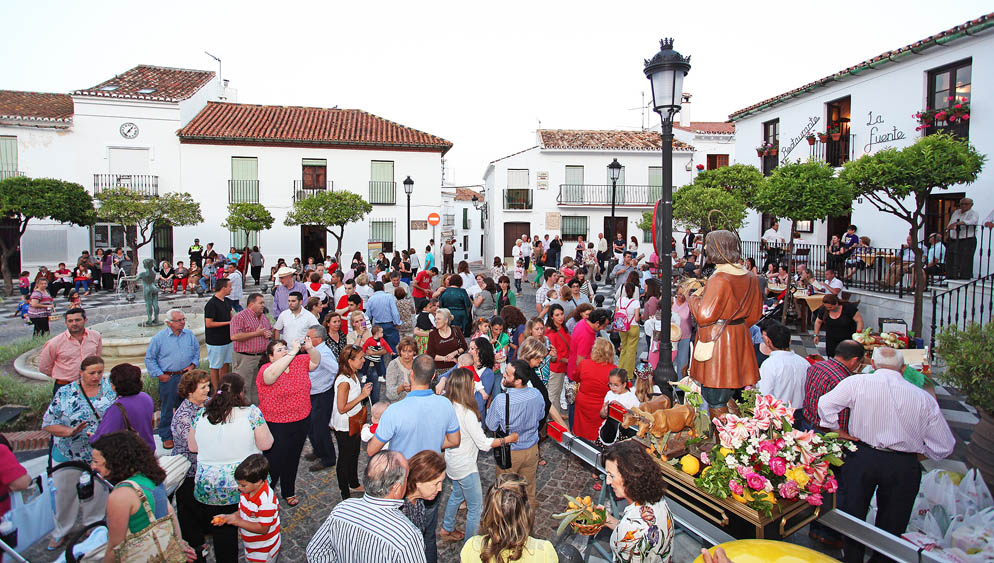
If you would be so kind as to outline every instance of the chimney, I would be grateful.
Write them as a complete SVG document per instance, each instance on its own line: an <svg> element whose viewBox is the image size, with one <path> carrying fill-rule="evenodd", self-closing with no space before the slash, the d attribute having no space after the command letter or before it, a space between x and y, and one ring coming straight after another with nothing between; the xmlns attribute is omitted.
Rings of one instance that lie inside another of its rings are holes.
<svg viewBox="0 0 994 563"><path fill-rule="evenodd" d="M692 95L689 93L684 92L682 95L682 102L681 109L679 113L679 120L680 126L689 127L691 122L690 102Z"/></svg>

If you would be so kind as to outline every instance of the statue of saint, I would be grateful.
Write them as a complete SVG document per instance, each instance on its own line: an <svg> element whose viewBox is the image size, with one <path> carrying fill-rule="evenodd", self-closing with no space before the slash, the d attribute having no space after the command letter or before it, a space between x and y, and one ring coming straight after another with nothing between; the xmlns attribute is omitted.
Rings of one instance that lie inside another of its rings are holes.
<svg viewBox="0 0 994 563"><path fill-rule="evenodd" d="M731 231L719 230L708 234L705 241L705 251L708 261L717 267L703 288L688 298L691 312L698 324L697 339L689 375L702 386L702 395L709 407L709 417L713 419L728 412L727 404L736 390L755 384L759 381L758 367L749 328L762 317L762 299L758 278L741 265L741 245L736 235Z"/></svg>
<svg viewBox="0 0 994 563"><path fill-rule="evenodd" d="M159 287L157 283L157 274L154 269L154 260L147 258L143 261L144 271L137 275L142 284L142 291L146 309L147 319L139 326L153 326L163 324L158 320L159 312L159 305L158 301L159 291Z"/></svg>

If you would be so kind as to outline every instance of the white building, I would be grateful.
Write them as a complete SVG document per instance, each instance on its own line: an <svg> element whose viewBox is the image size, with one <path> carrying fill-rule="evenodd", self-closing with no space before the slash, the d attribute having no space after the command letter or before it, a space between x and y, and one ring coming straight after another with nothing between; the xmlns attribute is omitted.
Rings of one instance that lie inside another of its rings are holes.
<svg viewBox="0 0 994 563"><path fill-rule="evenodd" d="M443 185L442 194L442 208L440 230L440 237L445 238L455 238L456 244L455 263L465 260L471 263L482 262L484 266L489 266L493 260L483 262L483 249L485 245L482 214L474 205L473 200L477 200L477 205L482 205L484 195L471 188L481 188L477 185L469 187ZM417 247L419 253L425 248Z"/></svg>
<svg viewBox="0 0 994 563"><path fill-rule="evenodd" d="M575 241L579 235L596 242L599 233L610 233L612 185L606 166L616 159L623 166L617 185L615 197L615 232L621 232L627 241L636 235L642 252L651 253L651 234L637 229L643 212L650 211L662 194L661 135L655 132L633 131L538 130L538 145L490 162L484 174L486 207L484 261L490 263L495 255L509 259L514 241L522 235L560 235L564 241ZM692 181L694 147L674 139L673 168L673 185L680 186ZM572 255L576 244L565 244L563 254Z"/></svg>
<svg viewBox="0 0 994 563"><path fill-rule="evenodd" d="M76 182L96 193L111 186L126 185L145 195L187 191L201 204L205 222L195 227L157 229L154 243L142 249L142 257L153 256L158 260L183 260L194 237L215 242L219 250L246 242L244 233L231 233L222 228L229 201L257 201L267 206L277 220L272 230L261 233L257 241L274 264L276 257L319 256L322 249L334 251L336 242L319 227L283 227L283 220L295 197L304 197L316 189L349 189L372 202L374 210L365 220L347 226L343 242L344 251L365 250L372 239L391 250L395 242L406 242L406 202L402 181L409 175L415 183L411 201L412 220L427 220L427 214L441 208L441 157L452 145L448 141L358 110L265 106L232 103L235 91L220 84L213 72L141 65L92 87L66 94L0 91L0 178L22 173L30 177L51 177ZM21 252L11 269L33 269L39 266L74 261L82 249L111 248L125 245L121 226L99 224L86 229L33 219L21 240ZM427 227L413 233L413 246L423 249L429 238ZM10 230L0 223L0 236L11 236Z"/></svg>
<svg viewBox="0 0 994 563"><path fill-rule="evenodd" d="M673 130L676 139L694 148L694 153L691 160L692 172L695 176L698 172L727 166L736 162L735 145L735 124L731 122L711 122L691 121L691 94L685 92L682 96L682 102L681 111L676 115Z"/></svg>
<svg viewBox="0 0 994 563"><path fill-rule="evenodd" d="M755 165L766 173L787 160L814 158L839 166L848 161L889 147L907 147L923 135L945 130L969 139L981 154L994 153L994 26L994 14L990 14L880 55L738 111L728 116L735 122L737 162ZM857 198L849 215L803 225L803 241L826 245L833 234L841 234L850 223L857 225L859 235L869 236L874 246L895 248L905 243L907 224ZM933 193L926 205L926 234L942 231L959 197L971 196L981 219L994 207L993 172L990 160L976 183ZM916 131L918 122L913 115L927 107L948 107L947 97L968 98L971 112L969 121ZM756 241L773 220L752 210L741 233L743 240ZM833 125L841 128L838 140L817 141L811 146L806 139L807 133L824 132ZM754 149L767 141L778 148L776 155L759 157ZM781 234L787 236L791 225L786 221L780 224Z"/></svg>

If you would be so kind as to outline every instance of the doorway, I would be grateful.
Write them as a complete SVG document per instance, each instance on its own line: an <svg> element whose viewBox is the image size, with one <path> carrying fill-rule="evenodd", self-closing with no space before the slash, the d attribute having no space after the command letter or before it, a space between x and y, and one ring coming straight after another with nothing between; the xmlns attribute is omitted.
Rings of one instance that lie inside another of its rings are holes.
<svg viewBox="0 0 994 563"><path fill-rule="evenodd" d="M173 228L171 225L159 225L154 228L153 233L153 256L157 267L163 261L169 261L172 265L174 257Z"/></svg>
<svg viewBox="0 0 994 563"><path fill-rule="evenodd" d="M503 257L512 257L512 250L515 245L515 241L525 235L530 233L531 227L529 222L509 222L504 224L504 250Z"/></svg>
<svg viewBox="0 0 994 563"><path fill-rule="evenodd" d="M838 236L841 240L847 229L851 221L851 214L836 216L829 216L827 220L827 229L825 243L827 245L831 244L832 235Z"/></svg>
<svg viewBox="0 0 994 563"><path fill-rule="evenodd" d="M614 216L614 228L611 227L611 216L605 216L603 223L605 236L610 241L616 240L618 232L620 232L627 248L628 243L627 226L627 217Z"/></svg>
<svg viewBox="0 0 994 563"><path fill-rule="evenodd" d="M301 225L301 261L306 264L307 258L314 257L316 262L323 262L327 246L327 231L325 226L321 225Z"/></svg>
<svg viewBox="0 0 994 563"><path fill-rule="evenodd" d="M956 192L952 193L946 193L930 194L926 202L924 228L926 232L919 234L919 240L926 240L928 236L934 233L944 233L950 217L953 212L958 208L958 201L967 195L963 192Z"/></svg>
<svg viewBox="0 0 994 563"><path fill-rule="evenodd" d="M11 278L16 282L21 270L21 256L19 236L18 230L20 225L20 220L13 218L4 218L0 220L0 238L3 238L6 245L10 248L14 248L13 252L9 257L6 263L1 266L10 272Z"/></svg>

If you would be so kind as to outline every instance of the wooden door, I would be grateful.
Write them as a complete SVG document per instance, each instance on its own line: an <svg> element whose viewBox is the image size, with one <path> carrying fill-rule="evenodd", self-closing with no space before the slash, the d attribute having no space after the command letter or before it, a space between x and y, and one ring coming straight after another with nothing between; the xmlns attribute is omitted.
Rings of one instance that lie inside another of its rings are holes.
<svg viewBox="0 0 994 563"><path fill-rule="evenodd" d="M303 263L307 263L307 258L311 257L315 258L315 262L319 262L323 261L327 248L327 232L325 226L319 225L301 225L301 253L300 258Z"/></svg>
<svg viewBox="0 0 994 563"><path fill-rule="evenodd" d="M327 174L325 166L320 166L304 165L302 168L302 175L303 189L316 190L324 190L326 187L326 178Z"/></svg>
<svg viewBox="0 0 994 563"><path fill-rule="evenodd" d="M512 257L512 249L515 245L515 241L525 235L530 234L531 226L529 222L509 222L504 224L504 257Z"/></svg>
<svg viewBox="0 0 994 563"><path fill-rule="evenodd" d="M160 264L164 260L174 264L173 226L167 224L154 226L153 235L153 255L156 265Z"/></svg>
<svg viewBox="0 0 994 563"><path fill-rule="evenodd" d="M618 232L622 233L626 248L628 244L627 225L627 217L623 217L615 216L615 224L614 228L611 228L611 217L607 215L604 219L604 229L605 237L609 239L609 247L617 237Z"/></svg>

